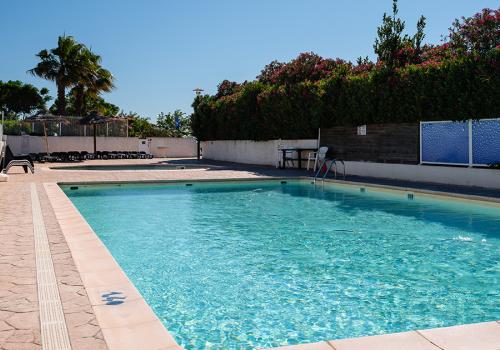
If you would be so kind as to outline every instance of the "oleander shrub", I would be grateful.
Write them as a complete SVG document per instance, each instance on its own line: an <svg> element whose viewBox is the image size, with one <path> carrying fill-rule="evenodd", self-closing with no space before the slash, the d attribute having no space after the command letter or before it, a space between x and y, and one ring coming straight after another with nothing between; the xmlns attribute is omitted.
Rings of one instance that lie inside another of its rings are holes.
<svg viewBox="0 0 500 350"><path fill-rule="evenodd" d="M248 139L255 140L315 138L319 127L350 126L374 123L404 123L425 120L455 120L493 118L500 117L499 27L500 19L498 10L486 9L470 18L463 18L452 25L447 43L420 46L421 39L404 39L396 49L397 64L388 64L380 59L376 63L360 58L355 64L339 59L325 59L313 53L304 53L288 63L272 62L264 68L255 81L241 83L222 81L215 95L198 96L193 103L194 112L191 117L191 125L194 135L200 140Z"/></svg>

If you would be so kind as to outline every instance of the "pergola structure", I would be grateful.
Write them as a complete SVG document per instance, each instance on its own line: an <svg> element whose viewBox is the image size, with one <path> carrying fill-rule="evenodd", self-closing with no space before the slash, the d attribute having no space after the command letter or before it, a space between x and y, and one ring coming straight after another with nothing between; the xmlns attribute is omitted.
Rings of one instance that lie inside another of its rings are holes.
<svg viewBox="0 0 500 350"><path fill-rule="evenodd" d="M71 133L65 136L87 136L87 126L92 126L93 130L94 144L94 154L96 150L97 125L106 125L106 131L105 135L108 136L108 129L109 123L118 122L126 123L125 128L125 135L120 135L128 137L128 118L120 117L117 116L109 117L101 115L95 112L93 112L86 116L60 116L47 113L41 113L25 118L22 122L30 124L43 124L43 133L45 138L46 148L46 153L50 156L48 138L48 125L51 123L55 123L59 125L58 135L63 136L63 125L77 126L76 135L74 127ZM79 127L83 127L83 131L78 129Z"/></svg>
<svg viewBox="0 0 500 350"><path fill-rule="evenodd" d="M93 139L94 153L96 153L96 143L97 125L109 123L110 121L114 121L118 120L127 122L127 137L128 135L128 118L116 117L107 117L99 114L95 112L93 112L87 116L83 117L79 120L80 124L85 125L91 125L93 129Z"/></svg>
<svg viewBox="0 0 500 350"><path fill-rule="evenodd" d="M44 113L40 113L35 115L28 117L24 119L24 122L33 123L40 123L43 125L44 135L46 147L46 152L50 157L49 145L48 141L47 128L47 123L52 122L60 123L60 124L64 123L68 123L68 118L64 116L60 116L49 114Z"/></svg>

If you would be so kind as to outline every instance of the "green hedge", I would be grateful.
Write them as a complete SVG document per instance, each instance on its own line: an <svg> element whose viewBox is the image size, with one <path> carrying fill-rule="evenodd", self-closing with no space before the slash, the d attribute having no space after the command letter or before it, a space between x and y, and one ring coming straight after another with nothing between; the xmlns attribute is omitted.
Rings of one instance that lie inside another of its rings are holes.
<svg viewBox="0 0 500 350"><path fill-rule="evenodd" d="M29 125L18 120L4 120L3 129L3 133L6 135L14 135L29 134L31 130L29 129L31 129Z"/></svg>
<svg viewBox="0 0 500 350"><path fill-rule="evenodd" d="M194 111L191 120L194 135L201 140L245 139L254 140L316 138L318 128L376 123L414 122L424 120L456 120L500 117L500 96L499 49L493 49L488 56L468 55L433 64L411 65L395 71L382 68L378 68L362 73L356 73L343 69L315 82L305 81L293 84L272 84L256 81L243 84L225 94L198 96L193 103Z"/></svg>

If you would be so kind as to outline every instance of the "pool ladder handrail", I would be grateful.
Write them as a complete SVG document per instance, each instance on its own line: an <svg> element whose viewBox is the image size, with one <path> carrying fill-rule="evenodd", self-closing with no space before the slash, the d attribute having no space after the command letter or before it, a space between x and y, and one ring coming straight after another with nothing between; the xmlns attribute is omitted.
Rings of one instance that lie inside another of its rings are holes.
<svg viewBox="0 0 500 350"><path fill-rule="evenodd" d="M345 180L345 176L346 170L345 164L343 160L333 159L329 159L325 157L325 158L320 165L314 177L313 183L316 184L316 181L320 175L321 171L326 163L330 160L330 163L322 177L321 176L322 183L324 186L324 181L327 175L333 166L335 165L334 170L334 178L337 179L337 170L338 166L337 163L343 164L342 165L343 169L343 180Z"/></svg>

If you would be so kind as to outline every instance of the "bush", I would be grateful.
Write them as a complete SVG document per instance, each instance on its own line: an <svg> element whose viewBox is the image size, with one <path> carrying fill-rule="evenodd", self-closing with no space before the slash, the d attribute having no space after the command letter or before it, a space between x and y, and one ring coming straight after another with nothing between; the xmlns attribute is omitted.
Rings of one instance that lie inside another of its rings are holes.
<svg viewBox="0 0 500 350"><path fill-rule="evenodd" d="M482 14L474 16L474 20L464 19L452 28L450 36L455 41L436 46L428 45L418 51L418 58L402 61L395 67L380 61L373 63L366 59L358 59L357 66L342 60L324 59L312 53L303 54L288 63L273 62L264 69L255 81L241 84L225 81L220 84L216 96L198 96L193 103L194 112L191 117L191 125L194 135L200 140L244 139L255 140L315 138L319 127L324 128L335 126L353 126L374 123L405 123L426 120L457 120L500 117L500 77L499 66L500 48L495 46L485 52L484 45L475 43L471 32L482 33L477 38L480 42L497 43L492 39L492 32L500 20L499 11L483 10ZM467 44L462 50L456 49L461 36ZM492 18L496 18L496 25L492 25ZM477 29L484 22L485 29Z"/></svg>
<svg viewBox="0 0 500 350"><path fill-rule="evenodd" d="M29 134L31 130L29 125L18 120L4 120L3 129L3 133L6 135L14 135Z"/></svg>

